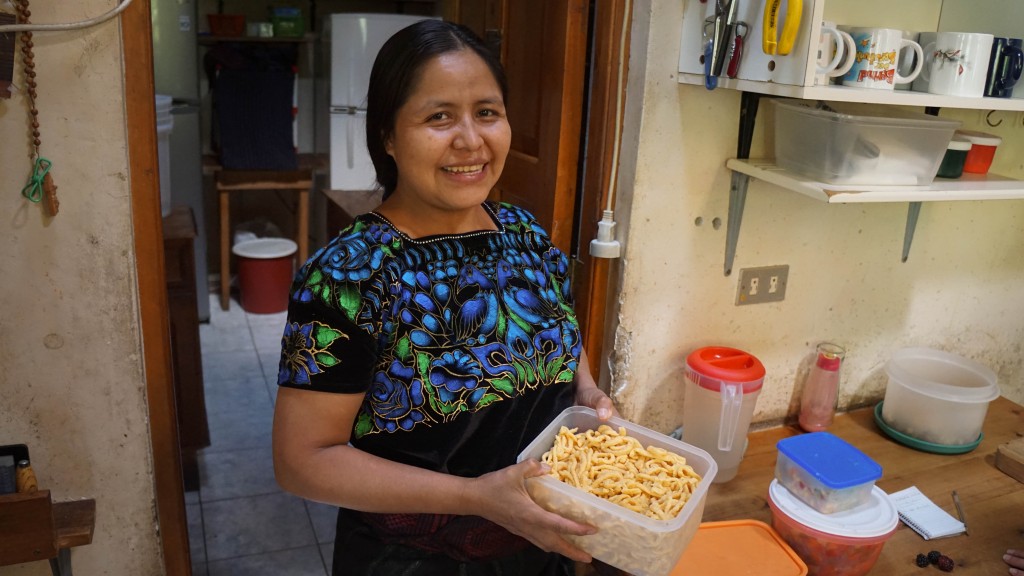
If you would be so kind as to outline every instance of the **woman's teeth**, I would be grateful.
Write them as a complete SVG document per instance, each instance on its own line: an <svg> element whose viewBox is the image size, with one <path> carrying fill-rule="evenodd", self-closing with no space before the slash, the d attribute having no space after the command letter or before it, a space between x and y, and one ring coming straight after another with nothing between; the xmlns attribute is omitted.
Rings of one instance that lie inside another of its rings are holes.
<svg viewBox="0 0 1024 576"><path fill-rule="evenodd" d="M478 172L482 170L484 165L480 164L481 165L462 166L444 167L443 170L454 173L469 173Z"/></svg>

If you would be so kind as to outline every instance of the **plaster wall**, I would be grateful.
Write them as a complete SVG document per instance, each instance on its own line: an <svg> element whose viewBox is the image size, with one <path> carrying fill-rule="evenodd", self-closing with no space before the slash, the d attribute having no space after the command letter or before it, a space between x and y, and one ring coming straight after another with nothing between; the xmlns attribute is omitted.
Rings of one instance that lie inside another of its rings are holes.
<svg viewBox="0 0 1024 576"><path fill-rule="evenodd" d="M93 544L73 549L72 556L76 574L155 575L163 573L158 534L138 313L128 179L122 49L118 18L94 27L78 31L34 33L34 46L42 156L50 159L61 208L53 219L19 193L31 174L29 105L23 88L0 105L0 316L0 444L27 443L40 487L50 490L55 501L92 497L98 506ZM96 16L112 9L109 0L32 0L34 22L69 22ZM50 575L46 561L0 568L2 575ZM15 84L24 87L20 57L15 68ZM0 10L11 11L9 4L0 4Z"/></svg>
<svg viewBox="0 0 1024 576"><path fill-rule="evenodd" d="M832 340L849 350L842 372L840 410L874 404L882 399L887 381L883 367L891 352L905 346L925 346L950 351L986 364L996 372L1003 395L1018 402L1024 401L1024 228L1024 200L924 203L908 261L900 263L908 203L829 205L760 181L751 180L733 269L788 263L789 285L783 303L735 306L738 273L723 275L730 176L724 161L735 156L740 96L736 91L678 84L677 71L683 3L641 0L635 2L621 169L615 213L624 247L608 383L623 416L665 432L682 424L685 358L695 348L726 344L752 353L763 362L768 373L754 413L755 427L773 424L796 415L801 390L817 341ZM963 120L965 127L999 133L1004 139L992 171L1024 179L1024 131L1019 113L997 113L1004 123L993 129L984 124L985 112L943 109L940 115ZM764 143L772 128L771 109L763 99L751 157L771 156Z"/></svg>

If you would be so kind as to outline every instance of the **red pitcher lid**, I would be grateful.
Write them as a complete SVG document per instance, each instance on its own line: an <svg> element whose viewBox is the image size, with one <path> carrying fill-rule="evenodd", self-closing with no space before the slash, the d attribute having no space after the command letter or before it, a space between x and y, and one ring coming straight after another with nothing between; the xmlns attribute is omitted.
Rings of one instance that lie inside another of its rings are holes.
<svg viewBox="0 0 1024 576"><path fill-rule="evenodd" d="M734 348L713 346L697 349L688 356L687 363L694 371L706 376L729 382L750 382L762 379L766 372L764 367L758 359L749 353Z"/></svg>

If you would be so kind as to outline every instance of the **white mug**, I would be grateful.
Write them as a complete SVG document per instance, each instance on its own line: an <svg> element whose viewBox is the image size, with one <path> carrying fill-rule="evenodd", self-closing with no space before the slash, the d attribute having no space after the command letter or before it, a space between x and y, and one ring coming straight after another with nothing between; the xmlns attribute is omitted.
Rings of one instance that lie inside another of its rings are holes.
<svg viewBox="0 0 1024 576"><path fill-rule="evenodd" d="M815 85L829 85L830 79L845 75L854 64L856 56L856 48L852 37L849 33L837 29L833 22L823 22L817 49Z"/></svg>
<svg viewBox="0 0 1024 576"><path fill-rule="evenodd" d="M929 83L927 74L923 68L921 73L913 82L911 88L913 91L926 93L929 92ZM917 40L923 51L927 47L934 44L937 34L936 32L921 32L918 36Z"/></svg>
<svg viewBox="0 0 1024 576"><path fill-rule="evenodd" d="M921 71L923 64L923 55L921 46L912 40L904 38L901 30L885 28L867 27L841 27L852 36L857 50L856 61L848 72L843 76L842 83L847 86L887 90L893 90L896 84L904 84L913 81ZM897 69L899 54L904 49L912 49L917 57L917 64L911 72L904 76Z"/></svg>
<svg viewBox="0 0 1024 576"><path fill-rule="evenodd" d="M905 76L911 72L916 64L916 54L912 51L907 50L900 53L897 63L897 73ZM919 34L914 31L904 30L902 33L903 38L915 41L923 48L924 44L919 38ZM895 90L911 90L912 83L902 83L895 86ZM920 75L915 81L920 78Z"/></svg>
<svg viewBox="0 0 1024 576"><path fill-rule="evenodd" d="M940 32L935 35L935 40L925 48L926 67L922 75L928 82L928 92L935 94L970 97L982 97L984 93L985 83L994 35L978 33Z"/></svg>

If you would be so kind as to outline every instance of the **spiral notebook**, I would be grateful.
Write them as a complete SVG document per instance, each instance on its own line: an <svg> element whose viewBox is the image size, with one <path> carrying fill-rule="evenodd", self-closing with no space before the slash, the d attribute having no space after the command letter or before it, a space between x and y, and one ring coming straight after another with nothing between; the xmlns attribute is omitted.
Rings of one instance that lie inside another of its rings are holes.
<svg viewBox="0 0 1024 576"><path fill-rule="evenodd" d="M937 505L915 486L905 489L889 495L897 509L900 519L924 538L928 540L956 535L967 531L964 523L951 515Z"/></svg>

